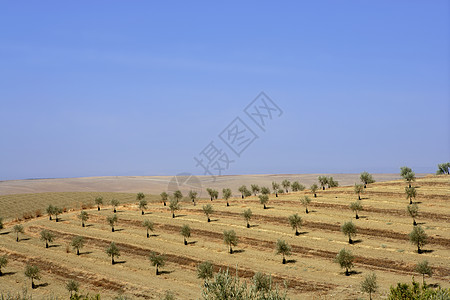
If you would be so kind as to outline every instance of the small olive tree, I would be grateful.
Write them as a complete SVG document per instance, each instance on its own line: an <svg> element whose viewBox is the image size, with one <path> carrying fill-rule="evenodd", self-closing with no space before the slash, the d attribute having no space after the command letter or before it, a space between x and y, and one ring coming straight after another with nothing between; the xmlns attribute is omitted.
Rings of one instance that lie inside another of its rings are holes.
<svg viewBox="0 0 450 300"><path fill-rule="evenodd" d="M210 261L206 261L201 263L197 266L197 277L204 280L206 285L207 280L213 278L213 266L211 262Z"/></svg>
<svg viewBox="0 0 450 300"><path fill-rule="evenodd" d="M345 275L348 276L349 276L349 270L353 268L353 263L354 257L351 252L345 249L341 249L339 253L337 255L335 259L335 262L339 264L341 268L344 268L345 270Z"/></svg>
<svg viewBox="0 0 450 300"><path fill-rule="evenodd" d="M81 221L82 225L82 227L86 227L85 226L86 221L89 219L89 216L87 212L83 210L82 210L78 216L78 217Z"/></svg>
<svg viewBox="0 0 450 300"><path fill-rule="evenodd" d="M48 230L45 229L40 232L40 240L45 241L46 248L49 248L48 242L53 242L55 238L55 235L51 232Z"/></svg>
<svg viewBox="0 0 450 300"><path fill-rule="evenodd" d="M360 174L360 179L363 184L364 184L364 188L366 188L367 184L374 183L375 181L372 176L372 175L365 171Z"/></svg>
<svg viewBox="0 0 450 300"><path fill-rule="evenodd" d="M162 267L160 268L164 267L166 258L164 256L160 255L159 255L155 252L151 252L149 259L153 267L154 266L156 269L156 275L159 275L159 268Z"/></svg>
<svg viewBox="0 0 450 300"><path fill-rule="evenodd" d="M424 276L427 275L431 277L433 272L432 273L432 269L429 264L427 260L424 260L420 262L415 266L415 271L423 276L423 286L425 286L425 283Z"/></svg>
<svg viewBox="0 0 450 300"><path fill-rule="evenodd" d="M270 189L267 187L261 187L261 194L268 195L270 194Z"/></svg>
<svg viewBox="0 0 450 300"><path fill-rule="evenodd" d="M409 215L413 218L413 226L416 226L417 224L415 219L417 218L418 214L418 205L416 204L411 204L407 206L407 211Z"/></svg>
<svg viewBox="0 0 450 300"><path fill-rule="evenodd" d="M24 233L24 229L23 225L19 224L18 224L13 227L13 230L16 234L16 242L19 242L19 233Z"/></svg>
<svg viewBox="0 0 450 300"><path fill-rule="evenodd" d="M355 218L358 219L359 219L359 217L358 212L363 210L363 207L360 202L362 201L359 200L350 204L350 208L354 213L355 211Z"/></svg>
<svg viewBox="0 0 450 300"><path fill-rule="evenodd" d="M295 235L298 236L299 234L298 230L302 225L302 219L298 214L294 214L294 215L289 216L288 220L290 225L293 228L291 229L295 229Z"/></svg>
<svg viewBox="0 0 450 300"><path fill-rule="evenodd" d="M255 197L260 191L260 187L256 184L251 184L251 190Z"/></svg>
<svg viewBox="0 0 450 300"><path fill-rule="evenodd" d="M150 221L150 220L144 220L142 224L143 226L146 230L146 234L148 239L150 235L149 236L149 231L154 231L154 226L153 222Z"/></svg>
<svg viewBox="0 0 450 300"><path fill-rule="evenodd" d="M263 204L263 208L265 209L267 208L266 205L268 203L269 199L268 195L259 195L260 203Z"/></svg>
<svg viewBox="0 0 450 300"><path fill-rule="evenodd" d="M114 227L118 220L118 218L116 214L112 215L114 216L108 216L106 220L107 220L107 222L111 227L112 232L116 231L115 230Z"/></svg>
<svg viewBox="0 0 450 300"><path fill-rule="evenodd" d="M112 243L107 247L105 251L108 256L111 257L111 260L113 266L115 263L114 257L120 257L120 253L119 249L114 242L110 242Z"/></svg>
<svg viewBox="0 0 450 300"><path fill-rule="evenodd" d="M410 241L412 244L416 245L418 249L418 253L421 254L422 252L421 246L422 247L427 244L427 235L424 230L421 226L415 226L412 231L409 235Z"/></svg>
<svg viewBox="0 0 450 300"><path fill-rule="evenodd" d="M411 183L415 181L416 180L415 173L411 171L412 172L407 172L403 177L408 184L411 189Z"/></svg>
<svg viewBox="0 0 450 300"><path fill-rule="evenodd" d="M361 193L365 192L364 191L364 186L361 184L357 184L355 183L354 187L354 191L358 196L358 200L361 200Z"/></svg>
<svg viewBox="0 0 450 300"><path fill-rule="evenodd" d="M179 202L182 200L183 196L182 192L180 190L176 190L173 194L174 201L175 199L178 203Z"/></svg>
<svg viewBox="0 0 450 300"><path fill-rule="evenodd" d="M178 211L180 209L180 205L178 201L179 200L174 199L172 200L171 200L169 204L169 208L172 214L172 218L175 218L175 211Z"/></svg>
<svg viewBox="0 0 450 300"><path fill-rule="evenodd" d="M305 195L305 196L300 199L301 203L305 206L305 211L307 215L309 213L308 206L311 202L311 198L309 198L309 197Z"/></svg>
<svg viewBox="0 0 450 300"><path fill-rule="evenodd" d="M160 194L161 200L162 201L164 206L166 206L166 203L168 199L169 196L165 191Z"/></svg>
<svg viewBox="0 0 450 300"><path fill-rule="evenodd" d="M289 192L288 189L291 185L291 182L288 180L286 179L281 182L283 183L281 183L287 194Z"/></svg>
<svg viewBox="0 0 450 300"><path fill-rule="evenodd" d="M137 198L139 202L138 206L141 211L142 216L143 215L145 214L144 210L146 209L148 204L147 202L148 201L144 199L145 197L146 196L142 193L139 193L137 197Z"/></svg>
<svg viewBox="0 0 450 300"><path fill-rule="evenodd" d="M252 217L252 212L250 208L246 210L243 213L244 219L246 220L247 224L247 228L250 228L250 226L249 222Z"/></svg>
<svg viewBox="0 0 450 300"><path fill-rule="evenodd" d="M54 213L55 206L54 208L54 206L50 204L47 208L46 211L49 217L49 220L52 220L52 216Z"/></svg>
<svg viewBox="0 0 450 300"><path fill-rule="evenodd" d="M290 256L291 254L291 248L289 244L283 240L279 240L281 239L277 240L276 249L276 253L277 255L280 254L282 255L282 264L286 264L286 256Z"/></svg>
<svg viewBox="0 0 450 300"><path fill-rule="evenodd" d="M319 186L315 183L311 185L310 188L311 191L314 196L315 199L317 196L317 194L316 193L319 187L317 187Z"/></svg>
<svg viewBox="0 0 450 300"><path fill-rule="evenodd" d="M364 279L360 284L361 291L369 294L369 298L370 300L372 299L372 295L374 292L375 294L378 288L377 281L377 279L375 273L370 273L372 274L367 275Z"/></svg>
<svg viewBox="0 0 450 300"><path fill-rule="evenodd" d="M38 267L33 265L29 265L27 264L25 268L25 273L24 271L25 276L31 279L32 290L33 289L35 288L34 280L40 280L41 276L40 275L40 271Z"/></svg>
<svg viewBox="0 0 450 300"><path fill-rule="evenodd" d="M228 231L224 231L223 233L224 239L224 243L228 245L229 247L229 253L232 254L233 252L232 246L237 246L238 242L238 239L234 230L230 230Z"/></svg>
<svg viewBox="0 0 450 300"><path fill-rule="evenodd" d="M213 208L211 204L208 204L203 206L203 211L204 213L207 217L207 222L210 222L210 215L214 212Z"/></svg>
<svg viewBox="0 0 450 300"><path fill-rule="evenodd" d="M113 198L111 201L111 206L112 204L113 208L114 213L118 212L116 210L116 209L120 202L119 201L119 200Z"/></svg>
<svg viewBox="0 0 450 300"><path fill-rule="evenodd" d="M80 255L80 249L82 249L84 247L85 243L85 238L82 236L76 236L72 238L71 246L72 246L74 250L76 250L77 255Z"/></svg>
<svg viewBox="0 0 450 300"><path fill-rule="evenodd" d="M342 231L344 235L348 236L349 242L349 244L353 244L353 242L352 237L356 236L357 230L356 231L356 227L351 221L349 222L345 222L341 227L341 231Z"/></svg>
<svg viewBox="0 0 450 300"><path fill-rule="evenodd" d="M74 291L75 293L79 291L79 283L73 280L69 280L66 284L66 288L70 293L70 299L72 299L73 293Z"/></svg>
<svg viewBox="0 0 450 300"><path fill-rule="evenodd" d="M411 200L410 201L409 204L413 204L412 200L415 199L417 194L416 189L415 187L405 187L406 200L407 199Z"/></svg>
<svg viewBox="0 0 450 300"><path fill-rule="evenodd" d="M184 241L184 245L185 245L189 244L187 242L187 238L190 238L191 234L191 230L189 225L185 224L186 225L183 225L180 232L183 237Z"/></svg>
<svg viewBox="0 0 450 300"><path fill-rule="evenodd" d="M227 206L229 206L229 199L232 195L232 192L230 188L224 188L223 191L222 189L223 197L226 201Z"/></svg>
<svg viewBox="0 0 450 300"><path fill-rule="evenodd" d="M3 275L2 270L2 268L5 268L7 266L8 262L8 257L5 255L1 256L0 257L0 276L2 276Z"/></svg>
<svg viewBox="0 0 450 300"><path fill-rule="evenodd" d="M99 212L100 210L100 206L103 205L103 197L99 196L101 197L96 197L95 199L95 203L97 206Z"/></svg>
<svg viewBox="0 0 450 300"><path fill-rule="evenodd" d="M318 179L319 182L321 187L322 187L322 190L325 190L325 188L328 182L328 177L324 176L319 176Z"/></svg>
<svg viewBox="0 0 450 300"><path fill-rule="evenodd" d="M272 182L272 186L273 192L276 196L277 198L278 196L278 192L280 185L276 182Z"/></svg>
<svg viewBox="0 0 450 300"><path fill-rule="evenodd" d="M189 200L190 198L194 206L196 205L196 202L195 202L197 198L198 194L198 192L196 191L190 190L188 194Z"/></svg>

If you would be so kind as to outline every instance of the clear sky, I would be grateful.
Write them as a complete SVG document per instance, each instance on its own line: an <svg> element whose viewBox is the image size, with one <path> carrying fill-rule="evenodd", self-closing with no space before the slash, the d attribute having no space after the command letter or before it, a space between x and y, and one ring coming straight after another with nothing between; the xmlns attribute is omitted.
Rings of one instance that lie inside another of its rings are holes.
<svg viewBox="0 0 450 300"><path fill-rule="evenodd" d="M116 175L169 175L185 172L203 174L194 159L212 142L234 161L221 174L359 172L398 172L400 166L408 165L418 172L435 172L439 163L450 160L450 10L449 1L228 1L217 4L209 1L0 1L0 180L9 179ZM238 157L218 137L237 116L258 136ZM263 90L282 111L267 122L264 133L245 113L244 109Z"/></svg>

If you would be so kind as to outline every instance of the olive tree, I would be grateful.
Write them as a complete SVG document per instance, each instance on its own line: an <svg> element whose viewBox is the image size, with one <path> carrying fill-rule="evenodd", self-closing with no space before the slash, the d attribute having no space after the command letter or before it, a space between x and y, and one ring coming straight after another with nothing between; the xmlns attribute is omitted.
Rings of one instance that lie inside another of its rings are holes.
<svg viewBox="0 0 450 300"><path fill-rule="evenodd" d="M52 216L54 213L55 206L54 208L54 206L50 204L47 208L46 211L49 217L49 220L52 220Z"/></svg>
<svg viewBox="0 0 450 300"><path fill-rule="evenodd" d="M354 213L355 211L355 218L358 219L359 219L359 217L358 212L363 210L363 207L360 202L362 201L357 200L359 201L354 202L350 204L350 208Z"/></svg>
<svg viewBox="0 0 450 300"><path fill-rule="evenodd" d="M446 163L438 164L438 169L436 173L437 175L448 174L446 175L450 174L450 162L448 162Z"/></svg>
<svg viewBox="0 0 450 300"><path fill-rule="evenodd" d="M343 268L346 270L345 273L346 276L349 276L349 270L353 268L353 263L354 257L351 252L351 251L345 249L341 249L339 253L337 255L335 259L335 262L339 264L341 268Z"/></svg>
<svg viewBox="0 0 450 300"><path fill-rule="evenodd" d="M111 201L111 206L112 204L114 213L116 213L116 208L119 204L120 203L119 200L113 198Z"/></svg>
<svg viewBox="0 0 450 300"><path fill-rule="evenodd" d="M168 199L169 196L165 191L160 194L161 200L163 203L165 207L166 205L166 203Z"/></svg>
<svg viewBox="0 0 450 300"><path fill-rule="evenodd" d="M249 196L249 192L251 196L251 193L247 188L245 185L243 185L239 187L238 190L241 194L242 199L244 199L244 198Z"/></svg>
<svg viewBox="0 0 450 300"><path fill-rule="evenodd" d="M0 229L1 231L4 227L3 222L3 218L0 217Z"/></svg>
<svg viewBox="0 0 450 300"><path fill-rule="evenodd" d="M258 192L259 193L260 191L260 187L256 184L251 184L251 189L252 193L256 196Z"/></svg>
<svg viewBox="0 0 450 300"><path fill-rule="evenodd" d="M215 194L215 190L210 188L208 188L206 189L208 194L209 194L211 202L212 201L213 201Z"/></svg>
<svg viewBox="0 0 450 300"><path fill-rule="evenodd" d="M377 281L377 279L375 273L370 273L372 274L367 275L364 279L360 284L361 291L369 294L369 298L370 300L372 299L372 295L374 292L375 294L378 288Z"/></svg>
<svg viewBox="0 0 450 300"><path fill-rule="evenodd" d="M112 232L116 231L115 230L114 228L115 224L118 220L118 218L116 214L112 215L114 216L108 216L106 220L107 220L107 222L111 227Z"/></svg>
<svg viewBox="0 0 450 300"><path fill-rule="evenodd" d="M410 204L414 203L412 201L413 197L415 199L417 194L416 189L415 187L405 187L406 200L407 199L411 200L410 201L409 205Z"/></svg>
<svg viewBox="0 0 450 300"><path fill-rule="evenodd" d="M263 204L263 208L265 209L267 208L266 205L268 203L269 199L268 195L259 195L260 203Z"/></svg>
<svg viewBox="0 0 450 300"><path fill-rule="evenodd" d="M429 264L427 260L424 260L420 262L415 266L415 271L423 276L423 284L425 287L425 283L424 276L427 275L431 277L433 272L432 273L432 269Z"/></svg>
<svg viewBox="0 0 450 300"><path fill-rule="evenodd" d="M409 187L411 187L411 183L416 180L415 173L413 172L408 172L403 176L405 180L409 185Z"/></svg>
<svg viewBox="0 0 450 300"><path fill-rule="evenodd" d="M297 181L293 181L295 182L292 182L291 187L293 192L302 191L305 189L305 186L301 184Z"/></svg>
<svg viewBox="0 0 450 300"><path fill-rule="evenodd" d="M214 212L213 208L211 204L208 204L203 206L203 211L204 213L207 217L207 222L210 222L210 215Z"/></svg>
<svg viewBox="0 0 450 300"><path fill-rule="evenodd" d="M173 194L174 201L175 199L178 202L182 200L183 196L181 191L180 190L176 190Z"/></svg>
<svg viewBox="0 0 450 300"><path fill-rule="evenodd" d="M317 187L319 186L315 183L311 185L310 188L310 189L316 199L317 196L316 193L319 187Z"/></svg>
<svg viewBox="0 0 450 300"><path fill-rule="evenodd" d="M178 201L179 200L174 199L172 200L171 200L169 204L169 208L172 214L172 218L175 218L175 211L178 211L180 209L180 205Z"/></svg>
<svg viewBox="0 0 450 300"><path fill-rule="evenodd" d="M360 179L363 184L365 189L368 183L369 184L376 182L375 181L372 176L372 175L365 171L360 174Z"/></svg>
<svg viewBox="0 0 450 300"><path fill-rule="evenodd" d="M246 210L243 213L244 219L246 220L247 224L247 228L250 228L250 226L249 222L252 217L252 212L250 208Z"/></svg>
<svg viewBox="0 0 450 300"><path fill-rule="evenodd" d="M29 265L27 264L25 268L25 273L24 271L25 276L31 279L32 289L36 288L35 287L34 280L40 280L41 276L40 275L40 271L38 267L33 265Z"/></svg>
<svg viewBox="0 0 450 300"><path fill-rule="evenodd" d="M322 187L323 190L325 190L325 188L328 182L328 177L324 176L319 176L318 179L319 182L321 187Z"/></svg>
<svg viewBox="0 0 450 300"><path fill-rule="evenodd" d="M407 206L407 211L409 215L413 218L413 225L415 226L417 225L416 220L415 220L418 215L418 208L417 204L412 204Z"/></svg>
<svg viewBox="0 0 450 300"><path fill-rule="evenodd" d="M96 197L95 199L95 203L97 206L99 212L100 210L100 206L103 205L103 197L99 196L101 197Z"/></svg>
<svg viewBox="0 0 450 300"><path fill-rule="evenodd" d="M82 236L76 236L72 238L71 246L72 246L74 250L76 250L77 255L81 255L80 254L79 250L84 247L85 243L85 238Z"/></svg>
<svg viewBox="0 0 450 300"><path fill-rule="evenodd" d="M2 268L5 268L7 266L8 262L8 257L5 255L1 256L0 257L0 276L2 276L3 275L2 270Z"/></svg>
<svg viewBox="0 0 450 300"><path fill-rule="evenodd" d="M197 277L204 280L206 285L206 281L209 279L213 278L213 266L211 262L210 261L206 261L199 264L198 263L197 270Z"/></svg>
<svg viewBox="0 0 450 300"><path fill-rule="evenodd" d="M273 191L276 196L277 198L278 196L278 191L280 186L279 185L277 182L272 182L272 187Z"/></svg>
<svg viewBox="0 0 450 300"><path fill-rule="evenodd" d="M13 227L13 230L16 234L16 242L19 242L19 233L24 233L24 229L23 225L19 224L18 224Z"/></svg>
<svg viewBox="0 0 450 300"><path fill-rule="evenodd" d="M288 189L291 185L291 182L289 180L285 179L286 180L283 180L281 184L286 191L286 193L288 193Z"/></svg>
<svg viewBox="0 0 450 300"><path fill-rule="evenodd" d="M300 199L301 203L305 206L306 215L307 214L309 213L308 206L311 202L311 199L307 196L306 195Z"/></svg>
<svg viewBox="0 0 450 300"><path fill-rule="evenodd" d="M48 242L53 242L55 238L55 235L51 232L48 230L45 229L40 232L40 240L45 241L46 247L47 248L49 248Z"/></svg>
<svg viewBox="0 0 450 300"><path fill-rule="evenodd" d="M58 216L62 214L63 213L63 209L55 206L54 209L55 221L58 222L59 222L59 220Z"/></svg>
<svg viewBox="0 0 450 300"><path fill-rule="evenodd" d="M405 167L401 167L400 170L400 176L403 177L408 173L412 172L412 169L408 167L404 166Z"/></svg>
<svg viewBox="0 0 450 300"><path fill-rule="evenodd" d="M427 244L427 239L428 237L424 230L421 226L415 226L412 231L409 235L410 241L411 243L416 245L418 249L418 253L421 254L422 252L421 247L422 247Z"/></svg>
<svg viewBox="0 0 450 300"><path fill-rule="evenodd" d="M283 240L279 240L281 239L277 240L276 249L276 255L281 254L283 258L282 259L282 264L286 264L286 260L285 256L290 256L291 254L291 248L289 244Z"/></svg>
<svg viewBox="0 0 450 300"><path fill-rule="evenodd" d="M261 194L268 195L270 194L270 189L267 187L261 187Z"/></svg>
<svg viewBox="0 0 450 300"><path fill-rule="evenodd" d="M232 192L230 188L225 188L222 190L223 196L223 197L226 201L228 207L229 205L229 199L232 195Z"/></svg>
<svg viewBox="0 0 450 300"><path fill-rule="evenodd" d="M354 187L354 191L358 196L358 200L361 200L361 193L363 193L364 189L363 185L361 184L357 184L355 183Z"/></svg>
<svg viewBox="0 0 450 300"><path fill-rule="evenodd" d="M149 236L149 231L154 231L154 225L152 221L151 223L151 221L147 219L148 220L143 221L142 226L143 224L143 226L146 230L147 238L149 238L150 234Z"/></svg>
<svg viewBox="0 0 450 300"><path fill-rule="evenodd" d="M183 237L184 241L184 245L185 245L189 244L187 242L187 238L190 238L191 234L191 230L189 225L185 224L186 225L183 225L180 232Z"/></svg>
<svg viewBox="0 0 450 300"><path fill-rule="evenodd" d="M335 179L331 176L327 178L327 182L328 188L337 187L339 186L339 184L337 180L333 180Z"/></svg>
<svg viewBox="0 0 450 300"><path fill-rule="evenodd" d="M73 280L69 280L66 284L66 288L70 293L70 299L72 299L73 293L74 292L78 292L79 290L79 283Z"/></svg>
<svg viewBox="0 0 450 300"><path fill-rule="evenodd" d="M348 236L349 240L349 244L353 244L353 242L352 237L356 236L357 230L356 231L356 226L350 221L351 222L346 222L341 226L341 230L344 235Z"/></svg>
<svg viewBox="0 0 450 300"><path fill-rule="evenodd" d="M147 200L143 199L145 198L145 195L142 193L138 193L136 199L139 201L138 206L141 211L142 216L143 215L145 214L144 211L147 207L148 203L147 204Z"/></svg>
<svg viewBox="0 0 450 300"><path fill-rule="evenodd" d="M289 216L288 220L290 225L293 228L291 229L295 229L295 235L298 236L299 234L298 230L302 225L302 219L298 214L294 214L294 215Z"/></svg>
<svg viewBox="0 0 450 300"><path fill-rule="evenodd" d="M159 275L159 268L162 267L160 268L164 267L166 258L164 256L160 255L159 255L155 252L151 252L149 259L153 267L154 266L156 269L156 275Z"/></svg>
<svg viewBox="0 0 450 300"><path fill-rule="evenodd" d="M231 254L233 253L232 246L237 246L238 242L238 239L234 230L230 230L228 231L224 231L223 234L224 243L229 246L229 253Z"/></svg>
<svg viewBox="0 0 450 300"><path fill-rule="evenodd" d="M119 249L116 245L115 242L111 242L109 246L107 247L105 251L108 256L111 257L111 260L113 266L115 263L114 257L120 257L120 253Z"/></svg>
<svg viewBox="0 0 450 300"><path fill-rule="evenodd" d="M82 223L82 227L85 227L85 223L89 218L89 216L87 212L83 210L82 210L78 216L78 217L81 221Z"/></svg>
<svg viewBox="0 0 450 300"><path fill-rule="evenodd" d="M190 190L188 194L189 200L190 198L194 206L196 205L196 202L195 202L197 198L198 194L198 192L191 190Z"/></svg>

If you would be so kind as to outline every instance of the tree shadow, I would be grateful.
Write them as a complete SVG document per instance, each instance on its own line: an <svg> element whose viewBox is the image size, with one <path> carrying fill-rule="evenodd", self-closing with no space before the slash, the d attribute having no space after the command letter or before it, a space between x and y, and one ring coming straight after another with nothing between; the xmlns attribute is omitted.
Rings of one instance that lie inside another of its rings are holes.
<svg viewBox="0 0 450 300"><path fill-rule="evenodd" d="M215 222L219 221L219 219L210 219L210 222Z"/></svg>
<svg viewBox="0 0 450 300"><path fill-rule="evenodd" d="M61 247L61 245L57 244L51 244L53 245L49 245L48 248L52 248Z"/></svg>
<svg viewBox="0 0 450 300"><path fill-rule="evenodd" d="M435 251L433 250L422 250L421 248L421 253L424 254L428 253L432 253Z"/></svg>
<svg viewBox="0 0 450 300"><path fill-rule="evenodd" d="M345 276L348 276L360 274L363 272L359 271L352 270L347 273L349 274ZM344 273L345 275L345 272Z"/></svg>
<svg viewBox="0 0 450 300"><path fill-rule="evenodd" d="M370 198L368 197L361 197L361 200L368 200Z"/></svg>
<svg viewBox="0 0 450 300"><path fill-rule="evenodd" d="M176 218L181 217L186 217L188 215L176 215Z"/></svg>
<svg viewBox="0 0 450 300"><path fill-rule="evenodd" d="M435 288L439 288L440 286L440 284L438 283L434 283L432 284L427 284L426 283L427 287Z"/></svg>
<svg viewBox="0 0 450 300"><path fill-rule="evenodd" d="M259 227L259 225L255 224L254 225L250 225L250 228L257 227Z"/></svg>
<svg viewBox="0 0 450 300"><path fill-rule="evenodd" d="M314 213L318 211L316 210L309 210L308 209L309 213Z"/></svg>
<svg viewBox="0 0 450 300"><path fill-rule="evenodd" d="M92 224L85 224L85 227L91 227L95 225Z"/></svg>
<svg viewBox="0 0 450 300"><path fill-rule="evenodd" d="M417 225L422 225L426 224L426 222L417 222Z"/></svg>
<svg viewBox="0 0 450 300"><path fill-rule="evenodd" d="M420 201L414 201L415 204L422 204L422 202Z"/></svg>
<svg viewBox="0 0 450 300"><path fill-rule="evenodd" d="M144 212L143 216L144 215L148 215L153 213L150 212Z"/></svg>
<svg viewBox="0 0 450 300"><path fill-rule="evenodd" d="M43 284L35 284L35 289L42 287L46 287L50 284L46 283L41 283Z"/></svg>
<svg viewBox="0 0 450 300"><path fill-rule="evenodd" d="M158 237L160 235L158 234L151 234L150 237Z"/></svg>
<svg viewBox="0 0 450 300"><path fill-rule="evenodd" d="M8 232L1 232L0 235L6 235L12 232L10 231L6 231Z"/></svg>
<svg viewBox="0 0 450 300"><path fill-rule="evenodd" d="M94 253L91 251L85 251L87 252L80 252L80 255L86 255Z"/></svg>
<svg viewBox="0 0 450 300"><path fill-rule="evenodd" d="M358 244L362 242L362 240L360 239L356 239L358 240L353 240L352 244Z"/></svg>
<svg viewBox="0 0 450 300"><path fill-rule="evenodd" d="M158 275L159 273L159 275L170 274L174 272L174 270L168 271L164 271L166 270L162 271L159 271Z"/></svg>
<svg viewBox="0 0 450 300"><path fill-rule="evenodd" d="M26 238L19 238L19 241L26 241L32 239L28 237L24 237Z"/></svg>
<svg viewBox="0 0 450 300"><path fill-rule="evenodd" d="M187 245L194 245L198 242L196 241L190 241L192 242L187 242Z"/></svg>
<svg viewBox="0 0 450 300"><path fill-rule="evenodd" d="M115 260L114 265L117 264L123 264L127 262L124 260L122 261L116 261Z"/></svg>
<svg viewBox="0 0 450 300"><path fill-rule="evenodd" d="M367 216L361 216L360 214L359 219L367 219Z"/></svg>
<svg viewBox="0 0 450 300"><path fill-rule="evenodd" d="M233 253L242 253L246 251L243 249L239 249L237 250L233 250Z"/></svg>
<svg viewBox="0 0 450 300"><path fill-rule="evenodd" d="M293 259L288 259L287 261L286 259L286 264L292 264L297 262L297 260Z"/></svg>
<svg viewBox="0 0 450 300"><path fill-rule="evenodd" d="M265 206L267 207L265 208L266 210L270 209L274 209L274 207Z"/></svg>
<svg viewBox="0 0 450 300"><path fill-rule="evenodd" d="M18 272L6 272L2 273L2 276L7 276L16 274Z"/></svg>
<svg viewBox="0 0 450 300"><path fill-rule="evenodd" d="M119 232L125 230L122 228L118 228L120 229L115 229L115 232Z"/></svg>
<svg viewBox="0 0 450 300"><path fill-rule="evenodd" d="M308 233L309 232L304 231L303 232L299 232L295 234L297 236L304 235Z"/></svg>

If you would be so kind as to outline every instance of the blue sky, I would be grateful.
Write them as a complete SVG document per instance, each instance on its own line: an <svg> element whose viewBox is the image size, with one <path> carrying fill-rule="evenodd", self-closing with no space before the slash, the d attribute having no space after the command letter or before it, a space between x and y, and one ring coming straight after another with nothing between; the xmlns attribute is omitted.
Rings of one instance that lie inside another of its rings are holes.
<svg viewBox="0 0 450 300"><path fill-rule="evenodd" d="M243 110L262 90L283 110L282 117L272 119L265 132L255 129L258 138L238 157L229 156L235 161L223 174L357 172L398 172L399 166L408 165L418 172L435 172L437 164L450 159L450 45L450 9L448 1L248 1L234 1L218 4L207 1L78 1L74 2L48 1L31 2L1 1L0 9L0 180L11 179L116 175L171 175L181 172L202 173L193 160L236 117L240 116L251 127L251 120L245 118ZM224 152L229 152L225 145L218 144Z"/></svg>

